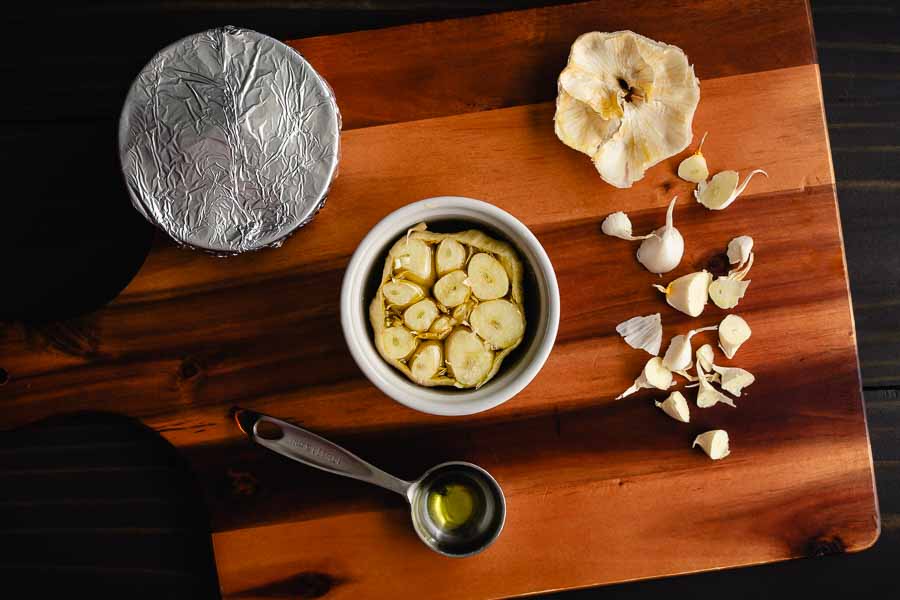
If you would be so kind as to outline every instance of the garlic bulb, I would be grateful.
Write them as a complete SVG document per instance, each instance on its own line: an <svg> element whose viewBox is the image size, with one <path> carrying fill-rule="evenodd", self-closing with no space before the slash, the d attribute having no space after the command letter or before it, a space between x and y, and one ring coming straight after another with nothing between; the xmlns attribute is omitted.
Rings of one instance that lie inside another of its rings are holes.
<svg viewBox="0 0 900 600"><path fill-rule="evenodd" d="M637 349L642 349L654 356L659 354L662 338L662 327L660 313L651 315L634 317L616 326L616 330L630 347Z"/></svg>
<svg viewBox="0 0 900 600"><path fill-rule="evenodd" d="M685 149L692 139L691 123L699 100L699 82L683 51L677 47L655 41L630 31L608 33L593 32L582 35L573 42L567 65L559 77L555 119L555 134L565 144L590 156L602 178L615 187L626 188L644 176L646 169Z"/></svg>
<svg viewBox="0 0 900 600"><path fill-rule="evenodd" d="M757 169L750 172L742 183L738 186L739 176L737 172L730 170L717 173L709 182L701 181L698 185L694 193L697 200L700 204L711 210L721 210L730 206L744 190L753 176L758 173L768 176L765 170Z"/></svg>
<svg viewBox="0 0 900 600"><path fill-rule="evenodd" d="M705 158L702 153L702 147L708 132L703 135L696 152L681 162L677 171L678 176L684 180L695 183L706 181L709 175L707 163Z"/></svg>
<svg viewBox="0 0 900 600"><path fill-rule="evenodd" d="M653 357L646 363L642 372L630 387L614 399L618 400L628 396L644 388L654 388L664 390L672 386L672 373L662 365L662 360L658 357Z"/></svg>
<svg viewBox="0 0 900 600"><path fill-rule="evenodd" d="M674 280L666 287L654 284L653 287L666 295L667 303L674 308L692 317L700 316L707 303L708 295L708 289L713 276L705 270L682 276Z"/></svg>
<svg viewBox="0 0 900 600"><path fill-rule="evenodd" d="M684 239L673 223L673 214L677 196L674 196L667 209L666 224L662 227L656 230L642 242L637 252L637 259L648 271L658 274L666 273L677 267L683 257L684 249Z"/></svg>
<svg viewBox="0 0 900 600"><path fill-rule="evenodd" d="M655 401L655 406L662 409L669 416L678 421L686 423L690 423L689 407L685 397L678 391L674 391L661 403Z"/></svg>
<svg viewBox="0 0 900 600"><path fill-rule="evenodd" d="M739 347L751 337L752 332L746 321L738 315L730 314L725 317L721 322L718 329L719 333L719 345L726 357L730 359L733 358Z"/></svg>
<svg viewBox="0 0 900 600"><path fill-rule="evenodd" d="M632 225L630 220L626 213L620 211L612 213L605 218L601 226L602 232L607 235L630 241L642 240L650 237L654 234L650 234L643 236L632 236Z"/></svg>
<svg viewBox="0 0 900 600"><path fill-rule="evenodd" d="M692 447L699 445L704 452L713 460L718 460L726 457L730 454L729 443L729 436L725 430L711 430L697 436L693 442Z"/></svg>

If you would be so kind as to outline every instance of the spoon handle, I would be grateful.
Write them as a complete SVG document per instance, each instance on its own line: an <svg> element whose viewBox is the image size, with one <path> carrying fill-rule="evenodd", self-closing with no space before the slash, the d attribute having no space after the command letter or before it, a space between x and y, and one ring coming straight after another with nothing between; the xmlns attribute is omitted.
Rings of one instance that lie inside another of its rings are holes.
<svg viewBox="0 0 900 600"><path fill-rule="evenodd" d="M237 409L233 410L233 415L239 426L254 442L286 457L321 470L371 483L407 497L411 483L393 476L375 467L343 448L318 435L297 426L267 415L246 409Z"/></svg>

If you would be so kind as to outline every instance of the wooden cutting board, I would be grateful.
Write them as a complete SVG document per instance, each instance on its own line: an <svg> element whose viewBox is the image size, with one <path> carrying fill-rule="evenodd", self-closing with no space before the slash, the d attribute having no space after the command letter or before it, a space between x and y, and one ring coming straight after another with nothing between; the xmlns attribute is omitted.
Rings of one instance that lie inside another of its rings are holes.
<svg viewBox="0 0 900 600"><path fill-rule="evenodd" d="M878 537L879 524L845 264L809 9L803 1L750 4L714 0L690 3L589 3L292 41L333 86L345 118L340 175L323 212L281 248L224 260L181 249L160 238L135 280L107 307L74 322L7 326L0 337L0 366L9 376L0 393L0 426L10 427L60 412L94 408L129 413L155 428L190 459L209 504L220 583L225 598L501 597L863 549ZM337 306L342 273L358 241L385 214L416 199L451 194L485 199L513 213L534 230L555 264L563 303L557 346L543 370L524 392L499 408L468 418L440 418L411 411L382 396L357 370L342 341ZM628 191L602 183L588 159L555 140L552 124L555 79L576 36L586 31L627 29L683 47L702 82L694 133L711 132L704 149L712 170L765 168L770 177L755 179L738 202L723 213L710 213L691 200L691 187L673 174L683 154L664 162ZM696 322L667 307L633 257L635 246L600 234L602 216L626 209L639 232L658 226L671 195L680 195L675 220L688 243L683 262L667 279L722 263L721 253L732 236L752 234L758 251L749 292L738 308L755 332L734 362L758 376L736 408L694 409L690 425L677 423L654 409L652 392L612 401L638 373L647 356L624 345L614 325L634 315L662 312L666 337L721 320L724 312L711 305ZM248 443L227 416L235 404L280 416L324 434L401 477L413 478L429 466L449 458L474 461L494 473L508 495L508 523L499 541L479 557L454 561L429 552L413 534L403 500L379 489L306 469ZM715 464L690 445L696 433L722 427L732 435L732 456Z"/></svg>

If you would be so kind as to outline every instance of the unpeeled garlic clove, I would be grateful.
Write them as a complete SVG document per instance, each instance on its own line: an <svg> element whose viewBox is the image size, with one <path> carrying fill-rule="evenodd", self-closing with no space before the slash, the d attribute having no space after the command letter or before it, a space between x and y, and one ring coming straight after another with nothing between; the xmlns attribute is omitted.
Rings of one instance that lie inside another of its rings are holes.
<svg viewBox="0 0 900 600"><path fill-rule="evenodd" d="M689 423L690 419L688 403L683 395L678 391L674 391L661 403L655 401L655 406L662 409L667 415L680 422Z"/></svg>
<svg viewBox="0 0 900 600"><path fill-rule="evenodd" d="M723 171L714 175L709 182L701 181L694 193L697 200L700 204L711 210L722 210L731 205L744 190L753 176L758 173L768 176L764 170L756 169L748 174L743 183L739 184L739 176L737 172L732 170Z"/></svg>
<svg viewBox="0 0 900 600"><path fill-rule="evenodd" d="M635 317L617 325L616 330L632 348L644 350L654 356L659 354L662 338L661 314L657 313L652 315Z"/></svg>
<svg viewBox="0 0 900 600"><path fill-rule="evenodd" d="M690 367L692 358L691 353L691 338L700 332L716 330L716 326L699 328L695 330L691 330L686 334L673 337L663 359L663 365L671 371L676 372L684 371Z"/></svg>
<svg viewBox="0 0 900 600"><path fill-rule="evenodd" d="M664 226L656 230L642 242L636 254L637 260L649 271L656 274L666 273L677 267L683 257L684 249L684 240L680 232L674 226L673 217L675 204L677 200L677 195L671 200L667 210L666 221Z"/></svg>
<svg viewBox="0 0 900 600"><path fill-rule="evenodd" d="M726 457L730 454L729 443L729 436L725 430L711 430L697 436L693 442L692 447L699 445L704 452L713 460L719 460Z"/></svg>

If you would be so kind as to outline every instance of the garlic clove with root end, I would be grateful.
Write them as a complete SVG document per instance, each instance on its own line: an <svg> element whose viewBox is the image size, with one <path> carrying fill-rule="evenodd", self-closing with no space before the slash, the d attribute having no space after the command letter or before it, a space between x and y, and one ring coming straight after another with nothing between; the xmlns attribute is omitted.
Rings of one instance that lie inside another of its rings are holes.
<svg viewBox="0 0 900 600"><path fill-rule="evenodd" d="M612 213L605 218L601 226L602 232L607 235L630 241L645 240L654 234L650 234L643 236L632 236L632 224L626 213L620 211Z"/></svg>
<svg viewBox="0 0 900 600"><path fill-rule="evenodd" d="M730 241L727 247L727 255L730 264L737 265L736 269L740 269L749 258L754 244L753 238L749 236L743 235L735 238Z"/></svg>
<svg viewBox="0 0 900 600"><path fill-rule="evenodd" d="M688 274L678 278L665 287L654 284L653 287L666 295L667 304L691 317L697 317L702 313L707 303L709 286L712 280L712 275L704 270L699 272Z"/></svg>
<svg viewBox="0 0 900 600"><path fill-rule="evenodd" d="M718 173L708 182L700 182L694 193L697 200L700 204L711 210L721 210L730 206L744 190L753 176L758 173L768 176L764 170L757 169L750 172L742 183L738 186L739 176L736 171L729 170Z"/></svg>
<svg viewBox="0 0 900 600"><path fill-rule="evenodd" d="M642 372L630 387L620 395L615 398L616 400L624 398L644 388L654 388L662 390L668 389L673 383L672 373L662 365L662 359L658 357L653 357L646 363Z"/></svg>
<svg viewBox="0 0 900 600"><path fill-rule="evenodd" d="M679 166L677 172L678 176L684 180L695 183L699 183L707 180L709 173L707 163L705 158L702 153L702 147L709 132L705 132L697 149L692 155L682 161Z"/></svg>
<svg viewBox="0 0 900 600"><path fill-rule="evenodd" d="M739 347L751 337L752 332L746 321L741 317L734 314L729 314L721 322L718 329L719 335L719 345L726 357L730 359L733 358Z"/></svg>
<svg viewBox="0 0 900 600"><path fill-rule="evenodd" d="M755 377L749 372L743 369L735 367L721 367L716 365L712 365L712 369L720 376L721 385L722 389L737 397L741 395L742 390L755 382Z"/></svg>
<svg viewBox="0 0 900 600"><path fill-rule="evenodd" d="M663 365L670 370L674 372L679 372L690 368L692 360L691 343L690 341L693 336L701 332L717 330L717 326L710 326L691 330L686 334L673 337L665 354L663 360Z"/></svg>
<svg viewBox="0 0 900 600"><path fill-rule="evenodd" d="M684 249L684 239L673 223L673 215L677 196L671 200L667 210L666 225L656 230L642 242L637 252L637 260L650 272L660 274L668 272L677 267L683 257Z"/></svg>
<svg viewBox="0 0 900 600"><path fill-rule="evenodd" d="M718 460L726 457L730 454L729 443L729 436L725 430L711 430L697 436L692 444L692 448L699 445L704 452L713 460Z"/></svg>
<svg viewBox="0 0 900 600"><path fill-rule="evenodd" d="M689 406L687 401L683 395L678 391L674 391L662 402L655 402L655 406L662 409L668 415L674 419L681 422L686 423L690 422Z"/></svg>
<svg viewBox="0 0 900 600"><path fill-rule="evenodd" d="M662 327L660 313L651 315L634 317L617 325L616 330L624 339L627 344L636 349L642 349L654 356L659 355L662 339Z"/></svg>

